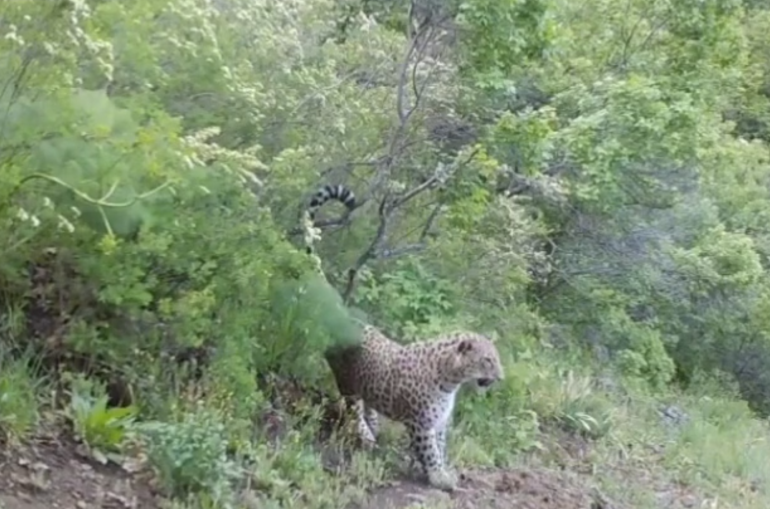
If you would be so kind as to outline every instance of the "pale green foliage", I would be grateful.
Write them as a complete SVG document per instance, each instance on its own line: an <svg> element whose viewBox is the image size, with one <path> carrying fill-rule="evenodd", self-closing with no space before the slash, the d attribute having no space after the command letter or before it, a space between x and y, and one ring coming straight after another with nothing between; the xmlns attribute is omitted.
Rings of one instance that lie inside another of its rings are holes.
<svg viewBox="0 0 770 509"><path fill-rule="evenodd" d="M343 303L341 297L322 275L312 273L297 280L278 282L271 291L270 304L270 311L275 321L273 328L283 338L291 338L291 341L273 342L267 345L257 354L268 359L274 369L287 368L297 373L306 372L314 362L318 362L321 354L329 347L343 347L359 344L362 339L364 322L354 315Z"/></svg>

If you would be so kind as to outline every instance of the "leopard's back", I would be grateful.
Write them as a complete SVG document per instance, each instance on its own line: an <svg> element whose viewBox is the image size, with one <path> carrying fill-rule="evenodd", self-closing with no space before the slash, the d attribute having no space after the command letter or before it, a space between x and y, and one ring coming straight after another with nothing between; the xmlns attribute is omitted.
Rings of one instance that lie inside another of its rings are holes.
<svg viewBox="0 0 770 509"><path fill-rule="evenodd" d="M363 399L367 405L389 418L404 423L424 420L423 414L433 407L439 391L435 382L437 369L437 358L424 342L402 345L389 338L373 327L368 340L364 342L358 363L357 396Z"/></svg>
<svg viewBox="0 0 770 509"><path fill-rule="evenodd" d="M385 335L375 327L368 325L364 329L363 340L359 345L328 349L325 356L342 396L353 397L364 397L364 393L368 393L376 389L380 381L392 376L393 361L403 347Z"/></svg>

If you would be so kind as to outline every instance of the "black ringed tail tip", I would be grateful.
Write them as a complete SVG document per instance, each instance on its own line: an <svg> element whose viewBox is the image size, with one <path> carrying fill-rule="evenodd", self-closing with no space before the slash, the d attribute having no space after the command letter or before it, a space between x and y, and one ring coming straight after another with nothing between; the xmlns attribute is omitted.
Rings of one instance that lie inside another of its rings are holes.
<svg viewBox="0 0 770 509"><path fill-rule="evenodd" d="M335 200L340 202L349 210L353 210L356 205L356 201L354 193L349 189L342 185L331 185L327 184L318 190L311 199L308 207L308 211L311 219L314 219L317 210L327 202L331 200Z"/></svg>

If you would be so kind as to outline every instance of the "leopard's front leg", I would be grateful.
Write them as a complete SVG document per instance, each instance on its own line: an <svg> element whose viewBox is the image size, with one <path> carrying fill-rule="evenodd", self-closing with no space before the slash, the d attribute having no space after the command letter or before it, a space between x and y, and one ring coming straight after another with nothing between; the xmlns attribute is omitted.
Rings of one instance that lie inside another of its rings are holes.
<svg viewBox="0 0 770 509"><path fill-rule="evenodd" d="M440 447L436 430L422 427L414 424L408 424L407 428L410 438L410 448L414 459L420 467L420 472L427 477L427 480L430 485L443 490L452 491L456 488L457 482L457 478L455 474L445 467L443 459L443 453Z"/></svg>
<svg viewBox="0 0 770 509"><path fill-rule="evenodd" d="M369 428L374 439L376 440L379 433L379 418L378 413L375 409L368 405L364 404L364 419Z"/></svg>
<svg viewBox="0 0 770 509"><path fill-rule="evenodd" d="M367 407L363 399L356 399L352 404L354 410L356 421L356 430L359 439L364 448L371 449L376 445L376 435L378 431L377 426L376 411L373 418L375 426L373 430L371 425L372 417L370 413L372 410Z"/></svg>
<svg viewBox="0 0 770 509"><path fill-rule="evenodd" d="M436 430L436 439L439 452L441 458L442 464L447 465L448 463L447 440L447 426L439 426Z"/></svg>
<svg viewBox="0 0 770 509"><path fill-rule="evenodd" d="M451 423L452 422L448 421L443 425L439 425L436 429L436 437L437 445L439 450L443 468L453 476L457 477L456 470L450 465L448 455L448 440L447 438L448 428Z"/></svg>

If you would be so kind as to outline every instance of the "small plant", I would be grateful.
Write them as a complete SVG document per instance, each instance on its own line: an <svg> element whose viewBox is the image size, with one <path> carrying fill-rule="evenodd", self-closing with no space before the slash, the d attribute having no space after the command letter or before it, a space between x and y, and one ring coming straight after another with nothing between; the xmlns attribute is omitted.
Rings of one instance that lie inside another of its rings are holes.
<svg viewBox="0 0 770 509"><path fill-rule="evenodd" d="M565 413L557 417L557 420L561 426L567 430L592 439L598 439L606 435L610 430L612 422L610 418L609 414L603 414L598 418L586 412L581 411L577 411L573 413Z"/></svg>
<svg viewBox="0 0 770 509"><path fill-rule="evenodd" d="M604 409L598 397L594 394L590 377L578 375L573 370L569 370L562 374L561 391L559 392L561 403L554 416L556 421L565 429L596 440L606 435L612 426L611 415Z"/></svg>
<svg viewBox="0 0 770 509"><path fill-rule="evenodd" d="M110 454L118 451L125 438L128 427L133 423L137 410L135 406L108 408L109 399L103 387L92 382L81 375L69 377L70 381L70 401L64 412L71 423L76 434L88 447L94 458L103 463L107 462Z"/></svg>
<svg viewBox="0 0 770 509"><path fill-rule="evenodd" d="M557 368L555 373L548 370L540 372L529 382L531 404L533 408L542 419L556 424L566 431L577 433L588 438L597 439L603 437L609 433L612 427L612 415L609 408L609 403L594 391L591 377L576 373L573 369L563 369Z"/></svg>
<svg viewBox="0 0 770 509"><path fill-rule="evenodd" d="M231 482L241 473L238 465L227 456L227 437L226 428L219 414L202 408L192 412L185 413L179 421L170 423L153 421L135 424L134 428L137 440L142 443L149 461L159 478L161 484L170 496L184 497L188 494L204 494L209 497L217 504L228 505L234 494Z"/></svg>

